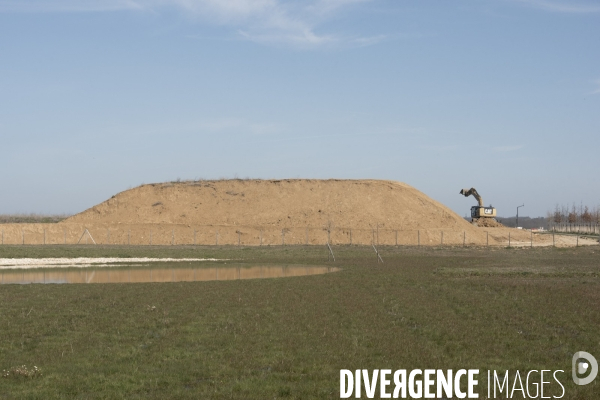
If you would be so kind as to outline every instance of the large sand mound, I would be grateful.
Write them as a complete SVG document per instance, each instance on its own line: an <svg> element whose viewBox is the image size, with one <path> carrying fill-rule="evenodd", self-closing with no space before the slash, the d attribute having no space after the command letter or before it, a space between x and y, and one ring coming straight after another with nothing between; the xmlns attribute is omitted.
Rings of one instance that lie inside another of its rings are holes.
<svg viewBox="0 0 600 400"><path fill-rule="evenodd" d="M301 227L325 227L365 229L375 228L404 230L431 229L465 230L474 232L478 230L451 210L412 187L400 182L374 180L233 180L148 184L120 193L108 200L64 221L68 223L115 223L132 224L137 223L272 227L286 228Z"/></svg>
<svg viewBox="0 0 600 400"><path fill-rule="evenodd" d="M277 244L335 244L438 245L485 244L508 245L529 244L535 237L529 232L507 228L477 227L466 221L450 209L410 186L399 182L376 180L231 180L149 184L119 193L108 200L57 224L2 224L2 244L65 244L76 243L143 244L240 244L244 245ZM534 242L548 244L551 238L541 235Z"/></svg>

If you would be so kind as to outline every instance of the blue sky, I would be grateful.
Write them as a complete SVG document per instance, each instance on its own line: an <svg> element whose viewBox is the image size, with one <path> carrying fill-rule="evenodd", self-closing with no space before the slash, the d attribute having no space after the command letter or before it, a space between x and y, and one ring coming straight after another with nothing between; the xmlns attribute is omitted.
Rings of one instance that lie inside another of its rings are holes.
<svg viewBox="0 0 600 400"><path fill-rule="evenodd" d="M473 186L504 216L515 215L516 206L525 203L521 215L542 216L557 203L600 204L600 3L596 1L525 0L404 1L364 0L313 0L301 2L278 0L0 0L0 145L1 152L0 213L76 213L104 200L117 192L145 183L182 179L250 178L361 178L390 179L408 183L464 216L474 202L459 195L459 189Z"/></svg>

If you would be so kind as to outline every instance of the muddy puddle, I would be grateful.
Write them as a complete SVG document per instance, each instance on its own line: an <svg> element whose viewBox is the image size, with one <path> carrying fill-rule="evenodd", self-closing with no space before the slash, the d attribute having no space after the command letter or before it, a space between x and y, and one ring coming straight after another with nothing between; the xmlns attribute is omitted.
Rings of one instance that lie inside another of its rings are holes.
<svg viewBox="0 0 600 400"><path fill-rule="evenodd" d="M0 284L60 284L93 283L133 283L156 282L185 282L227 280L282 278L324 274L339 271L341 268L323 266L287 265L280 266L266 265L252 266L244 265L220 265L213 267L204 266L196 268L190 267L170 268L150 267L146 268L140 267L125 268L119 267L97 267L79 268L11 270L0 271Z"/></svg>

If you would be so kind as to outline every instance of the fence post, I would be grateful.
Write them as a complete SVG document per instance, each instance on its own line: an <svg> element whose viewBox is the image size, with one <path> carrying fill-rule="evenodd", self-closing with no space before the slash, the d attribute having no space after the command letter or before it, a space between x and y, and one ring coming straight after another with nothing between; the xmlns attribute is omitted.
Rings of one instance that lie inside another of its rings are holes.
<svg viewBox="0 0 600 400"><path fill-rule="evenodd" d="M193 240L193 244L196 245L196 231L194 228L194 233L193 231L194 236Z"/></svg>
<svg viewBox="0 0 600 400"><path fill-rule="evenodd" d="M66 230L64 230L64 243L66 246Z"/></svg>
<svg viewBox="0 0 600 400"><path fill-rule="evenodd" d="M350 245L352 245L352 229L350 229Z"/></svg>
<svg viewBox="0 0 600 400"><path fill-rule="evenodd" d="M508 243L508 247L511 247L511 236L509 231L509 235L508 239L509 239Z"/></svg>
<svg viewBox="0 0 600 400"><path fill-rule="evenodd" d="M150 229L150 245L152 245L152 232Z"/></svg>
<svg viewBox="0 0 600 400"><path fill-rule="evenodd" d="M579 234L578 236L577 234L576 239L576 247L578 247Z"/></svg>
<svg viewBox="0 0 600 400"><path fill-rule="evenodd" d="M260 240L260 246L262 246L262 230L260 230L260 236L259 234Z"/></svg>
<svg viewBox="0 0 600 400"><path fill-rule="evenodd" d="M555 233L553 229L552 235L553 243L553 247L555 247Z"/></svg>
<svg viewBox="0 0 600 400"><path fill-rule="evenodd" d="M377 233L376 238L377 242L377 246L379 246L379 242L378 227L378 222L376 225Z"/></svg>
<svg viewBox="0 0 600 400"><path fill-rule="evenodd" d="M418 230L418 247L420 247L420 230Z"/></svg>
<svg viewBox="0 0 600 400"><path fill-rule="evenodd" d="M486 231L486 246L489 247L489 233L490 232Z"/></svg>
<svg viewBox="0 0 600 400"><path fill-rule="evenodd" d="M375 231L376 230L372 229L372 243L374 246L375 242Z"/></svg>
<svg viewBox="0 0 600 400"><path fill-rule="evenodd" d="M44 235L43 242L44 246L46 243L46 229L43 230Z"/></svg>
<svg viewBox="0 0 600 400"><path fill-rule="evenodd" d="M240 246L240 241L241 241L240 237L241 233L240 231L236 232L238 233L238 246Z"/></svg>
<svg viewBox="0 0 600 400"><path fill-rule="evenodd" d="M219 233L217 229L216 234L216 245L218 245L218 239Z"/></svg>
<svg viewBox="0 0 600 400"><path fill-rule="evenodd" d="M443 245L443 231L441 231L441 245Z"/></svg>
<svg viewBox="0 0 600 400"><path fill-rule="evenodd" d="M128 233L128 247L130 244L130 236L131 236L130 234L131 232L129 228ZM87 236L86 239L87 241Z"/></svg>
<svg viewBox="0 0 600 400"><path fill-rule="evenodd" d="M463 231L463 247L465 247L466 243L466 231Z"/></svg>
<svg viewBox="0 0 600 400"><path fill-rule="evenodd" d="M174 245L175 240L174 233L174 229L172 229L172 241L171 245Z"/></svg>
<svg viewBox="0 0 600 400"><path fill-rule="evenodd" d="M21 230L22 236L22 245L26 244L25 243L24 238L24 232L25 231Z"/></svg>
<svg viewBox="0 0 600 400"><path fill-rule="evenodd" d="M398 230L396 230L395 233L395 244L397 248L398 245Z"/></svg>
<svg viewBox="0 0 600 400"><path fill-rule="evenodd" d="M305 244L308 245L308 227L306 227L305 230Z"/></svg>
<svg viewBox="0 0 600 400"><path fill-rule="evenodd" d="M533 246L533 231L531 231L530 234L530 248L534 247Z"/></svg>

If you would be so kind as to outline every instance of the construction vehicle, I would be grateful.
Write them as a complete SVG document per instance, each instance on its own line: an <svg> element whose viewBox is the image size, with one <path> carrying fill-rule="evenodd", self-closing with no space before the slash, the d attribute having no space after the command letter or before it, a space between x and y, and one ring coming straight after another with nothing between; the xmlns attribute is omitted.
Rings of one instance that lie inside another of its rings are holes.
<svg viewBox="0 0 600 400"><path fill-rule="evenodd" d="M478 202L478 206L471 206L471 214L472 222L476 222L481 218L495 218L497 214L496 215L496 210L491 204L488 208L484 206L483 200L474 187L470 189L463 189L459 192L466 197L473 195Z"/></svg>

